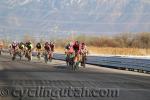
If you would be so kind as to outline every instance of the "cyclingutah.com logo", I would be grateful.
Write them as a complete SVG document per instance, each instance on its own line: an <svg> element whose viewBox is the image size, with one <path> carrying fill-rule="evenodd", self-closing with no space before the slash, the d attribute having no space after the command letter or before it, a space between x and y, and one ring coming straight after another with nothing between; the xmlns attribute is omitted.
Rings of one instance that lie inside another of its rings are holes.
<svg viewBox="0 0 150 100"><path fill-rule="evenodd" d="M119 89L109 88L110 89L102 88L95 88L79 87L69 87L63 88L53 87L49 87L40 86L36 87L1 87L0 90L0 97L9 97L7 96L18 98L28 98L32 97L33 99L33 97L38 98L40 97L45 98L53 98L70 97L118 97L119 95Z"/></svg>

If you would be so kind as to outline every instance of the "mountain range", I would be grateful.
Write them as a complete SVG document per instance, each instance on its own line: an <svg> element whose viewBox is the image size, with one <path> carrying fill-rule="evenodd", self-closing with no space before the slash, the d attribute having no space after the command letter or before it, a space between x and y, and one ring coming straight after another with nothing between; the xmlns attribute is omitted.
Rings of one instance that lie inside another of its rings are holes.
<svg viewBox="0 0 150 100"><path fill-rule="evenodd" d="M30 35L36 38L59 37L65 37L71 34L80 34L95 35L108 34L110 35L118 33L130 32L134 33L139 32L150 32L150 0L0 0L0 36L4 38L8 37L9 38L13 38L17 39L24 36L26 34Z"/></svg>

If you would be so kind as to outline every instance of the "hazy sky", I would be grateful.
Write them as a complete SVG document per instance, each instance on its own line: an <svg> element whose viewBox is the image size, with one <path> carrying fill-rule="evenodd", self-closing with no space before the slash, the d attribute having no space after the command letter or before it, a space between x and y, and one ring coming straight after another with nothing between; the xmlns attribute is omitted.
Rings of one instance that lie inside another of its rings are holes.
<svg viewBox="0 0 150 100"><path fill-rule="evenodd" d="M34 37L39 38L44 38L48 36L57 37L64 37L69 34L71 33L78 34L85 34L89 35L96 34L98 35L103 34L112 34L126 32L150 32L150 0L0 0L0 33L1 37L6 38L20 38L24 36L24 34L30 34Z"/></svg>

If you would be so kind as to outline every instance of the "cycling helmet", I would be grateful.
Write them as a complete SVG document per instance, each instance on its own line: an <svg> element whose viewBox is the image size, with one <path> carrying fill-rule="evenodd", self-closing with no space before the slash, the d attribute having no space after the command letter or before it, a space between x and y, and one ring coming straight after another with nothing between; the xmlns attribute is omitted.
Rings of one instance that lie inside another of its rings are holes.
<svg viewBox="0 0 150 100"><path fill-rule="evenodd" d="M82 45L85 45L85 43L82 43Z"/></svg>
<svg viewBox="0 0 150 100"><path fill-rule="evenodd" d="M71 46L75 43L72 42L70 42L69 45Z"/></svg>
<svg viewBox="0 0 150 100"><path fill-rule="evenodd" d="M79 44L79 41L75 41L75 44Z"/></svg>
<svg viewBox="0 0 150 100"><path fill-rule="evenodd" d="M50 43L46 42L45 45L48 45Z"/></svg>

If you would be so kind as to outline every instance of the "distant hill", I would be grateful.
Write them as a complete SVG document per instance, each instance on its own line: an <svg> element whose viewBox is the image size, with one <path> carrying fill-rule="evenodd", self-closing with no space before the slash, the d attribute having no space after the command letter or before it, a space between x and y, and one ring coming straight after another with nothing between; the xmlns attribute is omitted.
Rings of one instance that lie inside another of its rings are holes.
<svg viewBox="0 0 150 100"><path fill-rule="evenodd" d="M28 33L37 38L46 37L50 35L54 38L55 37L64 37L70 33L75 32L73 33L80 34L112 34L126 32L150 32L150 0L0 0L0 30L1 36L5 36L17 38L21 37L25 34Z"/></svg>

